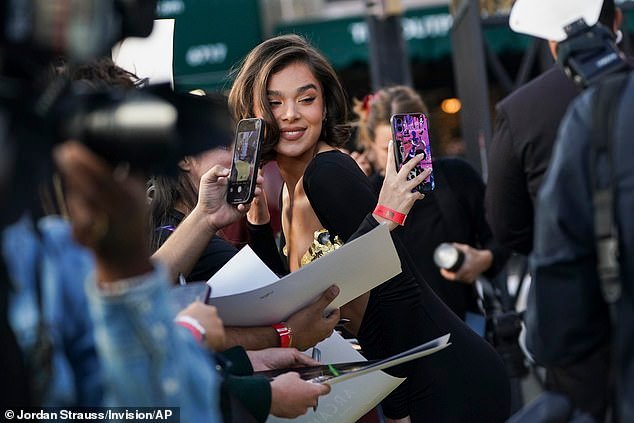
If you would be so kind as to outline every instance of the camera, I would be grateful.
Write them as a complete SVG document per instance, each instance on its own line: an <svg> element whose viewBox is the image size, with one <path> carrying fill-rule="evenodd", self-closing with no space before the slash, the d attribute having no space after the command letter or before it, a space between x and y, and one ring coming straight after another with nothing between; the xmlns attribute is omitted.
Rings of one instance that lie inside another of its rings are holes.
<svg viewBox="0 0 634 423"><path fill-rule="evenodd" d="M503 270L494 278L490 280L481 276L475 281L479 297L479 305L486 319L486 339L496 350L504 362L509 377L519 379L527 375L529 370L526 364L526 360L518 341L522 326L522 314L515 309L517 298L509 292L509 280L523 281L528 270L526 257L518 255L512 255ZM461 268L465 259L465 253L449 243L442 243L435 249L433 257L435 264L440 268L455 272Z"/></svg>
<svg viewBox="0 0 634 423"><path fill-rule="evenodd" d="M583 18L582 18L564 27L567 38L559 43L557 49L558 61L563 67L567 75L579 86L586 87L602 79L608 75L626 69L627 65L624 57L615 44L613 33L604 26L598 23L589 27Z"/></svg>
<svg viewBox="0 0 634 423"><path fill-rule="evenodd" d="M79 140L113 164L125 162L135 169L148 173L170 172L176 169L176 164L182 156L197 153L216 145L230 143L231 135L220 130L228 125L216 123L206 98L187 94L174 93L168 85L146 87L134 90L69 81L68 77L52 75L52 63L61 56L68 68L88 63L93 59L109 55L113 44L128 36L146 37L152 32L157 0L0 0L0 20L3 25L0 35L0 45L4 59L0 68L0 105L14 126L26 125L39 129L27 138L19 138L20 143L39 144L46 155L54 144L70 139Z"/></svg>
<svg viewBox="0 0 634 423"><path fill-rule="evenodd" d="M486 339L496 350L504 362L509 377L516 380L521 379L529 373L529 368L524 354L519 344L519 336L522 330L523 312L517 310L517 304L521 302L522 286L530 280L527 257L514 253L507 262L503 270L494 278L490 280L482 278L478 279L478 289L481 298L480 304L486 317Z"/></svg>
<svg viewBox="0 0 634 423"><path fill-rule="evenodd" d="M603 6L603 0L592 0L559 2L554 6L552 0L516 0L509 17L509 24L513 31L557 42L557 61L572 80L579 86L584 88L602 79L606 76L625 69L627 65L623 55L616 46L616 38L610 29L602 25L599 21Z"/></svg>
<svg viewBox="0 0 634 423"><path fill-rule="evenodd" d="M80 63L107 54L112 46L118 41L127 37L147 37L152 32L157 0L0 0L0 21L2 25L0 35L0 44L4 49L8 48L17 54L10 54L9 60L16 61L23 57L25 62L32 60L48 62L51 57L63 55L69 62Z"/></svg>
<svg viewBox="0 0 634 423"><path fill-rule="evenodd" d="M0 155L4 157L0 171L0 189L4 197L13 199L2 211L0 221L3 225L15 220L25 209L33 206L37 184L48 179L52 171L51 150L55 144L71 139L79 140L112 164L125 163L134 170L146 174L169 173L176 171L178 161L185 155L195 154L218 145L228 145L232 137L225 122L219 125L207 98L188 94L174 93L169 85L127 89L75 81L52 70L62 57L66 69L88 64L95 59L108 56L115 43L128 36L146 37L152 32L157 0L0 0L0 128Z"/></svg>
<svg viewBox="0 0 634 423"><path fill-rule="evenodd" d="M465 259L465 254L450 243L442 243L434 250L433 258L436 265L451 272L457 272L461 267Z"/></svg>

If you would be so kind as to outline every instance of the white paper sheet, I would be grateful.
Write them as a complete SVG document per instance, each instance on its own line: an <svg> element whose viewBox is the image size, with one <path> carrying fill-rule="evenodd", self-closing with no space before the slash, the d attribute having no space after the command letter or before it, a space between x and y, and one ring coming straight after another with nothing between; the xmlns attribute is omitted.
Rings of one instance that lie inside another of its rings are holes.
<svg viewBox="0 0 634 423"><path fill-rule="evenodd" d="M151 35L145 38L130 37L125 39L112 48L112 59L119 66L135 74L140 78L149 78L150 85L169 82L173 85L173 71L172 67L173 55L173 45L174 19L160 19L154 21L154 27Z"/></svg>
<svg viewBox="0 0 634 423"><path fill-rule="evenodd" d="M336 284L340 289L340 293L326 311L327 312L343 305L363 294L401 272L400 261L386 225L380 225L371 231L279 280L253 252L244 247L242 251L231 259L222 269L207 282L212 288L210 303L217 307L219 315L227 326L248 326L269 325L283 321L293 313L316 300L329 286Z"/></svg>
<svg viewBox="0 0 634 423"><path fill-rule="evenodd" d="M338 383L332 386L331 392L327 395L320 397L316 412L311 409L304 415L292 420L296 422L309 423L340 423L355 422L373 408L406 379L391 376L381 371L377 371ZM352 348L349 342L344 339L337 333L333 333L333 335L316 346L321 352L321 363L339 363L361 361L366 360L363 356ZM290 420L269 416L266 422L273 423L287 422Z"/></svg>
<svg viewBox="0 0 634 423"><path fill-rule="evenodd" d="M212 288L211 298L215 306L215 298L231 296L255 290L273 284L279 280L278 276L268 268L248 245L245 246L211 278L207 282Z"/></svg>
<svg viewBox="0 0 634 423"><path fill-rule="evenodd" d="M355 372L348 373L328 380L321 383L326 383L333 385L345 382L352 379L362 377L362 376L404 363L430 355L439 351L451 345L449 342L450 335L448 334L429 342L434 346L420 351L402 356L398 358L387 360L370 368L361 369Z"/></svg>

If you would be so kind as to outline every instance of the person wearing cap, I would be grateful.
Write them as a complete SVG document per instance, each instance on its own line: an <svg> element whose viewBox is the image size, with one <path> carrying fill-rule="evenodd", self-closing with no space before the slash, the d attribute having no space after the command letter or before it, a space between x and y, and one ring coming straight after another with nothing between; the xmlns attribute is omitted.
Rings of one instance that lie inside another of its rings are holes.
<svg viewBox="0 0 634 423"><path fill-rule="evenodd" d="M537 359L548 365L561 387L576 407L592 413L597 422L604 421L605 409L612 405L613 422L634 422L634 273L634 220L631 212L634 205L634 147L631 136L634 126L634 75L630 69L617 95L609 96L615 103L614 112L597 113L599 93L604 87L603 81L587 90L573 102L562 123L550 168L538 197L539 206L536 217L535 247L532 257L533 283L527 311L527 344ZM599 275L598 252L593 225L598 216L593 203L591 174L595 173L603 183L612 176L614 223L617 229L619 270L617 277L622 290L620 298L611 306L606 304ZM591 158L594 132L601 119L610 120L611 163L594 164ZM559 301L542 301L553 293L562 297Z"/></svg>
<svg viewBox="0 0 634 423"><path fill-rule="evenodd" d="M543 82L532 84L530 90L518 96L534 102L533 108L538 100L541 110L549 110L551 99L570 106L567 113L556 117L563 120L557 136L550 144L543 133L538 146L535 140L525 148L535 151L540 147L545 160L542 164L547 173L539 176L535 225L535 234L531 257L532 282L525 315L527 348L536 362L547 369L547 389L566 395L575 409L591 414L597 422L604 422L610 405L614 405L614 394L612 353L622 358L623 371L632 373L632 330L617 326L621 342L613 345L620 347L612 351L610 315L600 289L593 228L593 213L590 176L594 171L590 163L591 140L593 136L595 98L593 85L575 99L557 99L545 92L548 87ZM542 7L533 2L519 0L511 13L511 26L519 32L559 41L559 45L551 41L551 48L561 48L568 35L562 29L582 17L591 28L598 21L601 26L613 21L615 31L622 16L611 0L588 0L555 6L550 2L543 2ZM631 190L619 182L615 189L616 219L621 237L622 277L625 286L631 264L631 219L623 218L631 206ZM614 162L615 175L627 177L632 151L626 117L620 116L609 125L614 128L614 141L619 153ZM540 18L530 19L537 12L542 15L549 12L548 24L540 27ZM570 80L557 68L562 84L570 86L575 75L573 70ZM622 310L630 316L632 310L624 300ZM606 166L596 171L606 181ZM631 110L630 102L621 104L624 110ZM542 120L527 122L526 126L538 125ZM516 98L511 98L504 106L512 105ZM598 34L606 29L595 28ZM620 60L626 71L631 70ZM563 60L562 66L568 66L568 62ZM527 115L529 119L540 113ZM548 88L554 91L556 84Z"/></svg>
<svg viewBox="0 0 634 423"><path fill-rule="evenodd" d="M518 89L497 104L494 132L489 154L489 170L485 200L488 221L495 237L502 245L522 254L529 254L533 246L535 200L549 164L558 127L570 103L580 92L576 85L566 76L560 66L555 65L541 75ZM614 4L614 0L604 0L598 21L617 34L622 20L622 13ZM549 42L552 55L556 58L556 41Z"/></svg>

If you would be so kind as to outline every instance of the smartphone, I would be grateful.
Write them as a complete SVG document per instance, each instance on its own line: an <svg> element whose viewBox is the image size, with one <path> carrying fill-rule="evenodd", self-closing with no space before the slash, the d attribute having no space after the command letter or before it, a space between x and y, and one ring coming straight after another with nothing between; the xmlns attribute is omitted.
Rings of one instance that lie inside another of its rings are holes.
<svg viewBox="0 0 634 423"><path fill-rule="evenodd" d="M232 162L227 191L227 201L231 204L244 204L252 201L254 194L260 159L260 152L264 134L264 120L258 118L242 119L237 124Z"/></svg>
<svg viewBox="0 0 634 423"><path fill-rule="evenodd" d="M433 191L435 185L434 180L432 162L432 154L429 140L428 125L428 119L426 115L422 113L406 113L404 114L396 114L391 117L390 122L393 137L395 157L397 169L417 155L423 153L423 158L407 177L409 181L421 173L426 169L432 169L432 173L420 184L415 189L422 193Z"/></svg>

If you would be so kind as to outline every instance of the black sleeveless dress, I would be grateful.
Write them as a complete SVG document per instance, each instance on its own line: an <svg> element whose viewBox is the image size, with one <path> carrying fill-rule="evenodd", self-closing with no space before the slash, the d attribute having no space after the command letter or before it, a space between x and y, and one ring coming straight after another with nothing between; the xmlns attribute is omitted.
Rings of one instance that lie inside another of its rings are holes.
<svg viewBox="0 0 634 423"><path fill-rule="evenodd" d="M372 290L358 336L364 355L369 359L380 359L403 351L448 333L452 344L447 349L388 371L392 375L408 379L382 402L383 412L388 417L396 419L409 415L413 422L504 422L510 413L510 387L503 363L493 348L463 323L432 291L417 272L398 235L392 234L402 264L403 272ZM378 224L371 214L377 202L377 198L369 181L351 157L334 150L320 153L309 163L303 178L304 189L312 207L324 228L346 242L369 231ZM254 251L262 253L263 259L276 270L280 268L279 253L274 261L263 238L264 230L251 227Z"/></svg>

